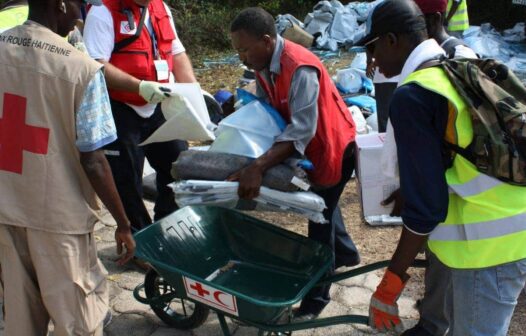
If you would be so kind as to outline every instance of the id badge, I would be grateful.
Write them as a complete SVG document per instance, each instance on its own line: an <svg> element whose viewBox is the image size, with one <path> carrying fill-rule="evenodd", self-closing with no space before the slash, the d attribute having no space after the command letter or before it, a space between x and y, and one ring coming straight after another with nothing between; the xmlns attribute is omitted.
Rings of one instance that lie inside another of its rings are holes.
<svg viewBox="0 0 526 336"><path fill-rule="evenodd" d="M158 81L164 81L169 79L169 77L170 73L168 64L166 60L155 60L154 63L156 71Z"/></svg>

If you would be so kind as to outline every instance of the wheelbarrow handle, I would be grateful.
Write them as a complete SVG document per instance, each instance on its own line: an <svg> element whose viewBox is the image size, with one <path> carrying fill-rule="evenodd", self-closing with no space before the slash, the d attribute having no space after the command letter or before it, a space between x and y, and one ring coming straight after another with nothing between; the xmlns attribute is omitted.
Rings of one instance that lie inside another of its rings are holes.
<svg viewBox="0 0 526 336"><path fill-rule="evenodd" d="M336 274L330 275L321 279L315 286L316 287L326 285L343 280L356 276L370 272L379 269L384 268L388 266L391 260L384 260L360 267L353 269L349 271ZM423 268L427 266L427 260L417 259L413 261L411 266L414 267Z"/></svg>

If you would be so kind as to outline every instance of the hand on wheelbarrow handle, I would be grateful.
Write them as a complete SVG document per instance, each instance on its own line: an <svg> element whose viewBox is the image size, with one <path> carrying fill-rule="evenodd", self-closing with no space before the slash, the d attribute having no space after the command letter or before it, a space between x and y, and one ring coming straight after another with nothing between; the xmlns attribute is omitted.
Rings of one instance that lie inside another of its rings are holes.
<svg viewBox="0 0 526 336"><path fill-rule="evenodd" d="M369 313L369 325L374 328L380 331L394 330L401 332L402 323L400 319L397 301L406 284L399 276L387 270L371 299Z"/></svg>

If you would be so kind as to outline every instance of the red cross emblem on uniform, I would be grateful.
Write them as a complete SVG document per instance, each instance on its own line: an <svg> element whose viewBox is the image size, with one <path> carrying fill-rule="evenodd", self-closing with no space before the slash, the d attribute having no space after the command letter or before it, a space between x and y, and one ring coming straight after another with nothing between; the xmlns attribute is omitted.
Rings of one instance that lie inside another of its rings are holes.
<svg viewBox="0 0 526 336"><path fill-rule="evenodd" d="M22 174L23 168L23 152L25 151L37 154L47 154L48 150L49 134L49 129L45 128L28 125L26 123L26 111L27 99L23 97L11 94L5 93L4 96L2 117L0 119L0 171L5 171Z"/></svg>

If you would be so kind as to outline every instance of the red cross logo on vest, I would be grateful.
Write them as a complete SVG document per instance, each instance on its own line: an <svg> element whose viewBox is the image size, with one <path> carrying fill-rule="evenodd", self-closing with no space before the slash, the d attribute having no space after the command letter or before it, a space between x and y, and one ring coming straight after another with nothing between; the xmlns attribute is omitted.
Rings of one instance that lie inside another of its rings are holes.
<svg viewBox="0 0 526 336"><path fill-rule="evenodd" d="M0 119L0 171L5 171L22 174L23 168L23 152L25 151L37 154L47 154L48 150L49 134L50 129L27 125L25 120L26 118L26 111L27 99L23 97L11 94L5 93L4 97L2 117Z"/></svg>

